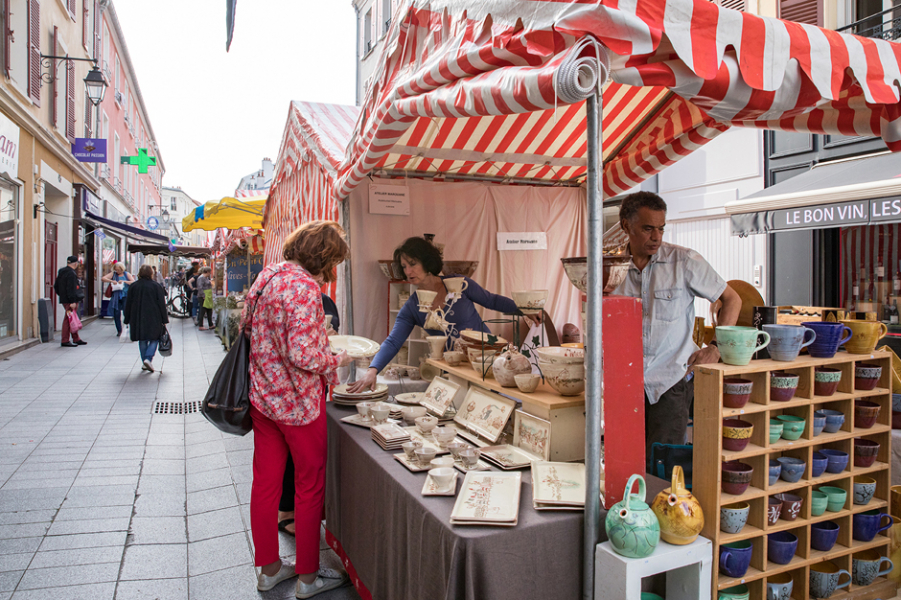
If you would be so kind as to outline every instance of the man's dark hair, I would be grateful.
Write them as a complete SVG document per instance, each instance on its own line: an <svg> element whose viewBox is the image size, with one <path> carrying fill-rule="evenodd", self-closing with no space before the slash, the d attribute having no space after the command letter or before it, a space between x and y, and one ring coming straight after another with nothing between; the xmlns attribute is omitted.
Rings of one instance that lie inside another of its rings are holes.
<svg viewBox="0 0 901 600"><path fill-rule="evenodd" d="M403 273L403 270L400 261L402 257L414 262L420 263L425 271L433 275L437 275L442 271L443 265L443 261L440 253L437 247L432 243L421 237L411 237L404 241L402 245L395 250L393 257L396 269Z"/></svg>
<svg viewBox="0 0 901 600"><path fill-rule="evenodd" d="M645 191L641 191L629 195L624 198L621 205L619 215L620 221L625 220L631 221L637 214L640 208L646 208L656 211L667 212L667 206L664 200L658 195L654 193Z"/></svg>

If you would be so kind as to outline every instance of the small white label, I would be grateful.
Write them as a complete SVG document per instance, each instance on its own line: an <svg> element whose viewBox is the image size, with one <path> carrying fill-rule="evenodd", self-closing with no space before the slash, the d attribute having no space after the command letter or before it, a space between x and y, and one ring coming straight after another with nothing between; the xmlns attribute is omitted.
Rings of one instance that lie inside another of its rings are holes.
<svg viewBox="0 0 901 600"><path fill-rule="evenodd" d="M884 266L879 265L881 266L877 266L876 271L876 276L880 278L884 277L885 273L885 271Z"/></svg>
<svg viewBox="0 0 901 600"><path fill-rule="evenodd" d="M853 291L852 292L854 296L859 296L859 287L858 285L854 285L852 288Z"/></svg>
<svg viewBox="0 0 901 600"><path fill-rule="evenodd" d="M547 250L547 234L544 232L498 232L497 237L498 251L527 250Z"/></svg>
<svg viewBox="0 0 901 600"><path fill-rule="evenodd" d="M895 279L893 282L893 288L896 292L901 291L901 279Z"/></svg>
<svg viewBox="0 0 901 600"><path fill-rule="evenodd" d="M407 216L410 214L410 206L409 189L405 186L383 185L369 185L369 210L370 214L381 214Z"/></svg>

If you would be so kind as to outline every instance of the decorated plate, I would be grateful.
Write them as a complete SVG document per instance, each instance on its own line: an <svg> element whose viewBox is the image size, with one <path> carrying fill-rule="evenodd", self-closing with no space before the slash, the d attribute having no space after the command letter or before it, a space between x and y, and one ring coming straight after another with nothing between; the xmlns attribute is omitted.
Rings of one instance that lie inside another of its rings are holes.
<svg viewBox="0 0 901 600"><path fill-rule="evenodd" d="M368 398L376 397L384 395L387 393L388 388L387 384L376 384L376 385L374 390L367 390L357 393L352 393L348 392L348 384L341 384L333 388L333 395L341 397L345 399Z"/></svg>
<svg viewBox="0 0 901 600"><path fill-rule="evenodd" d="M358 336L340 335L335 335L328 338L332 351L336 353L342 351L346 351L348 355L353 358L368 358L373 356L378 352L380 345L376 342L367 338Z"/></svg>
<svg viewBox="0 0 901 600"><path fill-rule="evenodd" d="M395 394L394 398L399 404L410 405L419 405L421 401L424 396L424 392L412 392L408 393Z"/></svg>

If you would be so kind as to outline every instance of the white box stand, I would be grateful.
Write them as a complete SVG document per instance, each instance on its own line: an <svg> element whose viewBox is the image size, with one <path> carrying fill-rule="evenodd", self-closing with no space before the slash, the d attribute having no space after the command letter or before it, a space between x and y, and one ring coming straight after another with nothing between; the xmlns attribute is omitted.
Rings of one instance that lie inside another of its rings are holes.
<svg viewBox="0 0 901 600"><path fill-rule="evenodd" d="M705 538L699 537L689 545L672 545L661 541L652 554L645 558L627 558L616 553L608 541L597 545L595 565L595 600L640 600L642 578L666 572L666 600L710 600L712 575L712 543Z"/></svg>

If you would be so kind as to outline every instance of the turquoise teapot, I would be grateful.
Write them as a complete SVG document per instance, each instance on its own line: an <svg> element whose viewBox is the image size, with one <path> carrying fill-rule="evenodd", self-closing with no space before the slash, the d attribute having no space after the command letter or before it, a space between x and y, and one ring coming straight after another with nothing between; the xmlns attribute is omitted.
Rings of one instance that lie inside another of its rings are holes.
<svg viewBox="0 0 901 600"><path fill-rule="evenodd" d="M615 505L608 511L605 524L607 536L614 550L621 555L632 558L641 558L649 556L660 542L660 526L657 516L646 503L646 484L642 475L634 474L628 479L623 500ZM635 480L639 481L638 494L631 494Z"/></svg>

